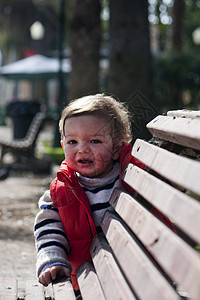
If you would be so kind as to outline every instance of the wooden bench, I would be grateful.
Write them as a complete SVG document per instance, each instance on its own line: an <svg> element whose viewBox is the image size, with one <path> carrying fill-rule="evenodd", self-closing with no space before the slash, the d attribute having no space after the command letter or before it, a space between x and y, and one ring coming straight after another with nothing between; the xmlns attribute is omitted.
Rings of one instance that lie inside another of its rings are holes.
<svg viewBox="0 0 200 300"><path fill-rule="evenodd" d="M91 253L93 264L86 261L76 270L82 298L87 300L94 299L123 300L140 299L157 300L200 299L200 257L197 249L200 244L200 117L200 111L171 111L152 120L147 126L153 137L150 143L137 139L133 146L132 155L148 167L144 170L129 164L122 175L123 181L137 192L133 196L121 190L115 190L110 200L113 211L107 211L102 222L102 228L103 232L95 237L91 246ZM65 281L52 286L53 290L58 291L62 297L54 292L54 298L45 298L44 288L36 283L34 290L28 283L28 291L24 299L32 299L36 300L43 299L75 299L70 281ZM158 210L172 221L177 233L168 228L163 222L152 214L153 207ZM42 290L42 297L38 297L39 290ZM0 299L17 299L15 298L2 298L0 293Z"/></svg>
<svg viewBox="0 0 200 300"><path fill-rule="evenodd" d="M5 154L10 153L14 156L15 160L16 161L19 167L19 163L26 164L30 163L30 160L35 158L35 149L36 141L44 122L46 115L44 112L38 112L33 119L27 133L26 137L22 139L18 140L7 141L5 140L0 140L1 155L0 156L0 166L3 167L4 165L3 161ZM13 166L14 168L14 163Z"/></svg>
<svg viewBox="0 0 200 300"><path fill-rule="evenodd" d="M0 278L0 299L3 300L64 300L66 299L75 300L76 298L70 281L66 280L61 281L55 283L48 288L45 288L35 280L27 280L24 287L24 291L23 295L18 292L18 283L16 279L12 278Z"/></svg>
<svg viewBox="0 0 200 300"><path fill-rule="evenodd" d="M185 298L200 300L200 256L194 245L200 245L200 203L194 198L200 196L200 112L180 111L170 111L166 116L162 115L155 118L146 126L154 137L149 143L139 139L134 143L132 155L147 166L147 170L143 170L129 163L123 175L123 180L138 193L134 197L121 190L115 190L110 200L110 204L114 209L115 213L107 212L102 223L103 235L96 236L91 247L91 252L94 268L87 262L77 270L79 285L84 299L136 299L169 300ZM151 213L153 206L170 219L177 230L176 234Z"/></svg>

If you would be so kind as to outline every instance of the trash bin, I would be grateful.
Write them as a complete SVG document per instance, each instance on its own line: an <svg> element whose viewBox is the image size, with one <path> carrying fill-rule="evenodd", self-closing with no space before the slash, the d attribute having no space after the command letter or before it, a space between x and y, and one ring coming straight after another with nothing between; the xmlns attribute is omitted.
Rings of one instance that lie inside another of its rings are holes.
<svg viewBox="0 0 200 300"><path fill-rule="evenodd" d="M41 106L40 102L36 100L32 101L22 101L19 100L8 103L6 110L8 116L12 119L13 127L13 139L21 139L25 137L27 133L29 127L35 114L40 111L40 106Z"/></svg>

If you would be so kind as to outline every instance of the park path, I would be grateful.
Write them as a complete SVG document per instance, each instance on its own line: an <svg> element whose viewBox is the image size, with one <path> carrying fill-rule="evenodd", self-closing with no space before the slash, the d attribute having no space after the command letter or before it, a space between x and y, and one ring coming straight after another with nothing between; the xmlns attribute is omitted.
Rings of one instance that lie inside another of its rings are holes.
<svg viewBox="0 0 200 300"><path fill-rule="evenodd" d="M24 285L23 281L27 279L36 279L35 268L36 254L34 242L33 229L35 216L38 211L38 201L43 192L48 188L51 180L51 176L35 176L30 173L20 174L21 175L12 174L5 180L0 182L0 260L1 264L0 271L0 276L17 278L19 282L19 288L22 292Z"/></svg>

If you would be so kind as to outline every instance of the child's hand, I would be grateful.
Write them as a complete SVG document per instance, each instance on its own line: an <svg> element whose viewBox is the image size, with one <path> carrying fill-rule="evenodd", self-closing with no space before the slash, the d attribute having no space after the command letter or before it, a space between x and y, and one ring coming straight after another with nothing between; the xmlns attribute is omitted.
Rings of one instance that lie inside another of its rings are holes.
<svg viewBox="0 0 200 300"><path fill-rule="evenodd" d="M71 270L63 266L59 266L53 266L49 268L46 269L39 277L39 282L45 286L47 286L54 280L58 278L66 277L70 277L71 271Z"/></svg>

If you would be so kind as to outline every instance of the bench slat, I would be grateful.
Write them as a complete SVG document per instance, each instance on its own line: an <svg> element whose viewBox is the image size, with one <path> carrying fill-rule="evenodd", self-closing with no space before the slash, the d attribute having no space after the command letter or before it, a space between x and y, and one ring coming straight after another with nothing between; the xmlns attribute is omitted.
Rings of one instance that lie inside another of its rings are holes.
<svg viewBox="0 0 200 300"><path fill-rule="evenodd" d="M162 176L170 181L183 187L200 196L200 186L199 182L200 174L200 162L190 159L185 157L179 156L166 150L139 139L137 139L133 147L132 151L132 155L139 160Z"/></svg>
<svg viewBox="0 0 200 300"><path fill-rule="evenodd" d="M17 300L17 280L13 278L0 278L0 299L5 300Z"/></svg>
<svg viewBox="0 0 200 300"><path fill-rule="evenodd" d="M26 283L25 296L25 300L44 300L45 298L44 292L44 288L38 281L34 280L27 280Z"/></svg>
<svg viewBox="0 0 200 300"><path fill-rule="evenodd" d="M71 281L67 279L63 279L65 280L61 280L58 282L53 283L53 287L54 295L55 300L74 300L76 299L74 291L72 285Z"/></svg>
<svg viewBox="0 0 200 300"><path fill-rule="evenodd" d="M91 246L91 254L96 271L106 298L109 299L121 300L122 299L136 300L135 296L134 296L120 271L118 266L110 252L110 250L108 246L103 239L101 239L98 234L94 239Z"/></svg>
<svg viewBox="0 0 200 300"><path fill-rule="evenodd" d="M96 273L95 272L94 268L89 261L85 261L78 269L76 272L80 289L83 299L92 300L105 300L105 297L102 290Z"/></svg>
<svg viewBox="0 0 200 300"><path fill-rule="evenodd" d="M124 181L128 184L135 190L144 198L148 201L154 206L175 222L177 226L196 242L200 244L200 237L199 233L200 223L200 204L195 200L191 198L187 195L175 189L175 188L153 176L145 171L133 165L129 164L124 173L123 176Z"/></svg>
<svg viewBox="0 0 200 300"><path fill-rule="evenodd" d="M191 299L200 299L200 256L180 238L164 225L156 218L129 195L117 189L113 192L110 203L115 210L127 224L134 233L153 256L156 260L172 279L184 288L193 298ZM119 242L118 238L117 242Z"/></svg>
<svg viewBox="0 0 200 300"><path fill-rule="evenodd" d="M183 109L184 110L175 110L169 111L167 112L167 116L172 116L188 118L199 118L200 116L200 111L195 111Z"/></svg>
<svg viewBox="0 0 200 300"><path fill-rule="evenodd" d="M173 117L159 115L151 121L146 126L153 136L168 141L188 147L198 150L200 150L200 118L190 119L192 118L187 118Z"/></svg>
<svg viewBox="0 0 200 300"><path fill-rule="evenodd" d="M136 294L140 299L147 300L169 300L181 299L174 290L169 284L161 275L153 264L122 225L109 211L105 215L102 225L103 230L114 253L118 260L123 271L127 277Z"/></svg>

